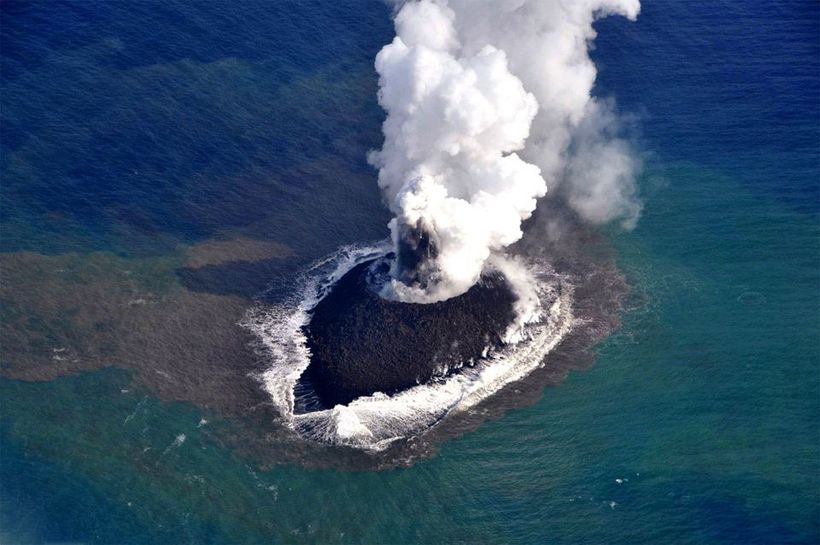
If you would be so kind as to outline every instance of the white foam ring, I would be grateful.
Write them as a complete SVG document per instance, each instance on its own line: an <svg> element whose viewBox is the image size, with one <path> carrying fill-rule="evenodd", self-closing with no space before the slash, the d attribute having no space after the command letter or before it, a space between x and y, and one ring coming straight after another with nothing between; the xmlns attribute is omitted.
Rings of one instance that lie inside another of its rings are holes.
<svg viewBox="0 0 820 545"><path fill-rule="evenodd" d="M572 285L568 280L553 272L547 264L499 257L493 259L490 264L508 279L519 299L516 308L518 318L504 334L504 347L486 350L484 356L470 366L465 365L457 372L391 395L376 393L330 409L300 414L294 414L297 381L311 361L303 328L309 321L311 311L341 277L359 263L384 255L392 249L388 242L374 245L345 247L310 267L304 276L297 298L290 302L274 306L258 306L250 310L243 324L257 335L270 362L268 369L259 377L287 426L306 439L373 450L381 450L395 440L421 434L441 421L445 416L470 409L508 384L522 379L541 365L545 357L571 330L575 321L572 311Z"/></svg>

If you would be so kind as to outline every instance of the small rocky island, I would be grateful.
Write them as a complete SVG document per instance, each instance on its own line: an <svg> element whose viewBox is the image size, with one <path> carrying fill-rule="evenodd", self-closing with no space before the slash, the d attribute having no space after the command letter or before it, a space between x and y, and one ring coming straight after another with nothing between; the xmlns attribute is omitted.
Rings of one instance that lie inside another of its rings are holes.
<svg viewBox="0 0 820 545"><path fill-rule="evenodd" d="M300 379L298 392L312 392L313 406L302 411L333 407L376 392L391 394L448 374L480 357L487 347L500 345L502 335L514 318L514 305L516 298L504 277L497 273L487 275L465 294L445 301L428 304L403 303L382 298L373 290L374 278L386 274L389 264L382 258L359 264L342 277L332 288L331 292L315 307L310 321L305 328L307 343L312 355L310 363Z"/></svg>

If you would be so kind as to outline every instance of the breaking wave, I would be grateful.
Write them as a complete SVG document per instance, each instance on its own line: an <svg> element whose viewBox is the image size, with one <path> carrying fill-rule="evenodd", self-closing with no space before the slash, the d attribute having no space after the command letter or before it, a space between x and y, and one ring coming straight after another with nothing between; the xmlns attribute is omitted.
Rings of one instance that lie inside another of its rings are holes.
<svg viewBox="0 0 820 545"><path fill-rule="evenodd" d="M295 409L300 403L299 379L311 361L304 330L316 305L329 293L335 283L356 265L385 255L393 249L388 242L373 245L344 247L313 265L304 273L294 299L273 306L261 304L250 310L243 324L257 336L267 368L258 376L285 424L303 438L324 443L380 451L394 441L419 435L443 420L446 416L466 411L512 382L522 379L543 364L544 357L571 331L576 321L572 309L573 286L567 277L557 274L545 261L496 259L491 265L506 277L519 299L516 309L517 318L504 335L505 344L499 348L487 348L480 359L449 374L391 395L376 393L333 408L303 413Z"/></svg>

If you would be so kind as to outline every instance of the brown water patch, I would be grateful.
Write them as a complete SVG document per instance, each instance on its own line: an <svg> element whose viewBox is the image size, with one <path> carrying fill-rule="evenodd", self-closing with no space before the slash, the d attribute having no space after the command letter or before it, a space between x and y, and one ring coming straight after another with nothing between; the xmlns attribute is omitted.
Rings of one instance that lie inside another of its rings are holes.
<svg viewBox="0 0 820 545"><path fill-rule="evenodd" d="M254 353L252 335L238 324L255 302L253 288L271 280L270 271L278 268L294 277L297 267L277 245L224 240L209 241L168 256L131 259L108 253L46 255L24 252L0 254L0 376L22 380L48 380L67 374L109 367L135 370L133 381L152 390L161 399L189 402L225 418L210 425L220 442L263 468L281 463L363 470L408 466L435 453L445 440L472 430L488 419L498 418L509 410L532 404L542 397L544 386L561 382L572 369L583 369L593 362L595 344L618 326L620 310L627 288L605 239L583 227L561 210L545 208L527 226L527 237L513 250L525 255L543 257L575 285L573 309L582 322L545 358L543 366L521 381L509 385L468 411L449 416L425 434L392 443L388 449L377 454L344 447L331 447L302 440L279 421L268 396L253 374L273 364L263 353ZM232 291L226 288L237 283L248 285Z"/></svg>
<svg viewBox="0 0 820 545"><path fill-rule="evenodd" d="M0 253L0 307L0 375L12 379L35 381L106 367L136 369L135 381L154 390L163 399L186 401L227 414L241 414L268 400L250 374L255 370L256 358L248 345L251 339L247 331L238 324L251 302L247 297L190 291L179 282L176 272L183 264L203 266L290 254L289 249L277 243L239 239L203 242L172 256L130 259L107 253L44 255L30 252Z"/></svg>
<svg viewBox="0 0 820 545"><path fill-rule="evenodd" d="M185 267L198 268L210 265L220 265L226 263L248 261L253 262L268 259L290 257L293 252L286 246L274 241L245 238L236 238L228 240L208 240L187 248L186 252Z"/></svg>

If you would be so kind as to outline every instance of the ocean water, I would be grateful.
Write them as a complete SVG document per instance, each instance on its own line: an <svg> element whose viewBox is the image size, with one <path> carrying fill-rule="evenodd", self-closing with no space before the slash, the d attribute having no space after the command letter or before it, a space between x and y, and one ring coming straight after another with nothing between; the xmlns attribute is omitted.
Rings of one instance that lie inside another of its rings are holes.
<svg viewBox="0 0 820 545"><path fill-rule="evenodd" d="M134 295L117 300L115 290L162 293L209 318L210 307L194 307L192 292L227 308L266 288L274 297L302 267L344 244L382 238L387 219L365 153L381 142L373 56L392 36L389 8L379 2L53 2L0 4L2 263L2 365L0 384L0 543L652 543L779 544L820 542L820 9L816 2L715 2L705 5L646 0L638 22L604 19L593 55L600 69L596 95L613 95L633 125L646 165L640 179L645 211L635 230L606 232L631 289L618 331L600 344L595 365L546 390L536 404L510 412L442 445L434 456L397 470L361 471L258 461L237 447L217 407L175 399L134 381L133 358L147 354L135 341L111 346L111 333L148 327L121 317L130 305L148 309L155 301ZM88 371L63 376L62 365L75 354L95 360ZM265 268L224 267L235 256L265 260ZM269 245L214 246L213 240L267 240ZM44 352L51 367L19 380ZM109 314L88 311L89 301Z"/></svg>

